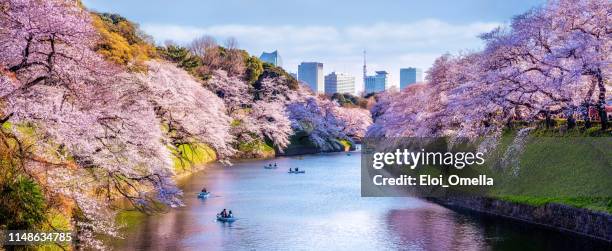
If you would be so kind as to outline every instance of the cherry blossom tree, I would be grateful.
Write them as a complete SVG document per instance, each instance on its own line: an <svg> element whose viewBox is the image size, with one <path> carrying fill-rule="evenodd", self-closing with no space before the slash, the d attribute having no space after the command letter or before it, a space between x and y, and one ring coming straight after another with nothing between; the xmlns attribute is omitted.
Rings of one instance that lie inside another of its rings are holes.
<svg viewBox="0 0 612 251"><path fill-rule="evenodd" d="M168 132L172 145L177 146L182 144L203 143L213 146L220 158L231 156L233 151L230 146L233 137L229 134L230 117L226 115L226 110L224 101L206 89L186 72L168 63L152 61L146 63L149 69L146 74L135 74L135 83L143 88L142 95L146 97L153 107L158 118L162 121L163 125L168 127Z"/></svg>
<svg viewBox="0 0 612 251"><path fill-rule="evenodd" d="M578 93L580 97L569 96L574 105L581 99L583 104L595 106L599 113L603 129L607 129L607 120L605 112L606 92L606 79L610 78L612 39L610 32L610 13L612 5L609 1L595 1L589 0L577 1L562 0L552 2L532 15L526 17L523 22L517 22L515 30L520 31L547 32L543 39L535 36L539 41L543 41L540 46L544 48L545 53L542 59L538 58L540 63L553 68L558 75L568 75L563 79L561 77L555 76L559 86L571 93ZM540 21L537 28L526 29L526 23L535 19Z"/></svg>
<svg viewBox="0 0 612 251"><path fill-rule="evenodd" d="M264 141L269 140L280 151L288 145L289 141L289 136L293 133L290 122L287 115L283 99L279 99L266 95L265 100L255 101L255 89L239 77L229 77L225 71L221 70L216 70L213 74L212 78L205 84L207 88L222 98L228 108L228 115L235 121L230 131L235 136L239 142L243 142ZM277 81L267 80L266 83L272 87L269 88L280 87Z"/></svg>
<svg viewBox="0 0 612 251"><path fill-rule="evenodd" d="M68 94L62 86L37 85L29 88L25 91L15 92L5 98L6 105L5 113L14 115L8 120L15 125L24 124L30 125L37 132L35 144L25 148L32 152L23 157L26 163L24 173L33 175L34 179L45 185L51 196L58 196L72 199L78 209L75 214L82 216L75 219L75 225L87 227L79 230L86 236L95 233L115 234L111 212L105 203L110 203L119 196L127 198L138 208L146 210L157 201L173 205L180 205L180 191L175 187L168 150L162 143L165 137L161 132L157 118L150 103L137 94L140 90L121 81L116 81L101 85L74 84L81 92ZM32 136L14 128L13 133L26 143ZM96 240L84 238L85 243L96 245ZM150 194L144 191L155 191Z"/></svg>
<svg viewBox="0 0 612 251"><path fill-rule="evenodd" d="M252 94L252 87L247 84L237 76L231 77L223 70L215 70L213 73L212 78L205 83L205 87L222 99L225 103L229 114L232 114L240 109L247 108L253 99Z"/></svg>
<svg viewBox="0 0 612 251"><path fill-rule="evenodd" d="M256 99L268 102L278 102L282 103L286 105L292 102L304 101L305 98L312 96L306 89L306 87L299 85L297 90L292 90L289 86L285 84L287 80L283 77L271 78L273 77L266 77L260 82L258 87L256 91Z"/></svg>
<svg viewBox="0 0 612 251"><path fill-rule="evenodd" d="M338 104L328 100L320 99L316 97L311 97L302 102L295 102L288 105L289 117L292 122L292 126L295 131L304 132L315 145L324 150L329 150L333 149L332 142L338 139L345 139L350 140L343 131L344 126L344 122L340 120L334 115L333 110Z"/></svg>
<svg viewBox="0 0 612 251"><path fill-rule="evenodd" d="M606 101L606 82L609 78L610 66L610 24L609 15L612 5L608 2L586 0L576 1L559 0L550 2L541 8L536 8L514 18L509 26L498 28L481 36L485 44L485 50L456 56L444 55L437 59L428 73L428 84L425 90L409 89L397 95L385 94L379 96L379 103L372 108L375 124L368 130L368 135L389 136L408 135L431 136L463 136L473 138L481 136L499 136L503 128L510 126L513 120L534 121L544 119L549 125L554 114L565 114L568 118L568 125L572 125L574 114L579 106L595 106L599 111L602 123L602 129L606 130L607 124L602 104Z"/></svg>
<svg viewBox="0 0 612 251"><path fill-rule="evenodd" d="M113 71L107 72L113 67L100 67L103 63L100 57L90 49L94 44L97 36L91 24L89 13L72 1L66 0L55 1L3 0L0 4L0 60L9 71L15 73L21 84L20 89L27 89L37 84L54 85L65 85L67 90L73 90L75 84L94 75L111 75Z"/></svg>
<svg viewBox="0 0 612 251"><path fill-rule="evenodd" d="M270 102L258 101L253 104L248 116L257 127L254 131L260 137L269 139L278 150L282 151L289 143L289 138L293 133L291 126L291 122L288 117L285 106L281 103L275 102Z"/></svg>
<svg viewBox="0 0 612 251"><path fill-rule="evenodd" d="M372 113L377 113L374 124L368 128L366 137L411 137L424 136L422 131L430 125L427 119L432 113L427 108L428 98L432 97L429 88L428 90L424 84L416 84L408 87L398 93L384 93L378 98L386 105L377 106L373 107Z"/></svg>
<svg viewBox="0 0 612 251"><path fill-rule="evenodd" d="M9 131L3 128L3 133L15 134L20 143L23 174L29 176L44 188L47 197L73 201L73 221L80 233L78 237L81 242L92 247L100 247L100 243L93 236L100 233L116 236L113 213L109 206L117 197L127 198L136 207L144 210L152 209L160 202L171 206L180 205L181 191L176 188L173 179L172 162L166 145L167 137L162 132L159 118L150 96L143 92L143 86L132 82L132 77L106 62L91 49L96 37L90 22L89 14L73 1L15 1L1 1L0 16L1 29L0 38L0 64L4 67L0 92L2 122L8 121L13 125ZM30 128L36 133L29 133L18 129L22 125Z"/></svg>
<svg viewBox="0 0 612 251"><path fill-rule="evenodd" d="M342 132L349 137L356 139L360 139L364 138L368 127L372 124L372 120L370 112L368 110L359 108L347 108L339 106L335 106L332 111L335 117L339 120L343 121L343 125Z"/></svg>

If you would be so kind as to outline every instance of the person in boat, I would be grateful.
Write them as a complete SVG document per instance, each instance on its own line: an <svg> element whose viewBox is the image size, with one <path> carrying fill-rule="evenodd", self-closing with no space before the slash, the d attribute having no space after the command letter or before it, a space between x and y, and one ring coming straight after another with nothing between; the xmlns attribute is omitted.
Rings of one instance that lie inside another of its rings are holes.
<svg viewBox="0 0 612 251"><path fill-rule="evenodd" d="M227 218L228 213L227 213L226 209L223 209L220 214L221 216L222 217Z"/></svg>
<svg viewBox="0 0 612 251"><path fill-rule="evenodd" d="M293 171L292 168L289 168L289 172L292 172Z"/></svg>
<svg viewBox="0 0 612 251"><path fill-rule="evenodd" d="M277 163L274 163L274 167L277 167Z"/></svg>
<svg viewBox="0 0 612 251"><path fill-rule="evenodd" d="M201 191L203 193L207 193L207 191L205 187L203 187Z"/></svg>
<svg viewBox="0 0 612 251"><path fill-rule="evenodd" d="M233 214L231 210L230 209L227 217L230 218L234 217L233 216Z"/></svg>
<svg viewBox="0 0 612 251"><path fill-rule="evenodd" d="M296 167L295 170L295 172L298 172L298 167Z"/></svg>

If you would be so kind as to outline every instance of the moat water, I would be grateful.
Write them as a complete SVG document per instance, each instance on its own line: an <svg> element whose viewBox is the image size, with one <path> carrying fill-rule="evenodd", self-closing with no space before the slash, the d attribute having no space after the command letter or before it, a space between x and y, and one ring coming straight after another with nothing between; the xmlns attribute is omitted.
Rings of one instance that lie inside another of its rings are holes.
<svg viewBox="0 0 612 251"><path fill-rule="evenodd" d="M118 250L350 250L609 250L609 244L541 228L509 221L470 214L459 213L418 198L364 198L360 196L360 152L354 152L349 155L345 153L331 153L253 161L236 162L232 167L213 166L184 180L181 185L185 193L185 207L171 209L168 213L148 216L142 222L125 233L125 239L114 241L112 248ZM238 220L230 224L216 221L215 215L224 208L232 211ZM210 198L203 200L197 198L196 194L203 186L213 193ZM306 169L306 174L287 174L288 168ZM263 169L264 165L275 162L279 165L278 169Z"/></svg>

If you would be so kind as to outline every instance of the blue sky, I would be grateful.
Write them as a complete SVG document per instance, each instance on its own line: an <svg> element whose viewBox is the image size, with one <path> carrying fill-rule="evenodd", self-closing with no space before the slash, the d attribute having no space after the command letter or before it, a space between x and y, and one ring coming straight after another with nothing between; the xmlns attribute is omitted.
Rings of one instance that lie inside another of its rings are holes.
<svg viewBox="0 0 612 251"><path fill-rule="evenodd" d="M461 1L445 0L421 1L381 0L377 1L321 0L296 1L292 0L273 0L261 1L245 0L199 1L191 0L167 1L156 0L150 1L84 0L85 6L96 11L118 13L140 24L143 30L154 37L158 44L170 39L180 44L186 44L194 38L205 34L214 36L220 43L230 36L238 39L240 47L259 57L262 51L278 50L284 61L284 68L291 72L297 72L297 65L303 61L318 61L324 63L325 74L335 70L356 75L358 89L361 89L362 53L364 49L368 51L368 70L371 75L376 70L386 70L392 74L392 81L395 85L399 80L399 67L417 67L427 70L438 56L446 52L455 53L480 49L482 44L476 36L506 23L515 15L542 4L545 0L465 0Z"/></svg>

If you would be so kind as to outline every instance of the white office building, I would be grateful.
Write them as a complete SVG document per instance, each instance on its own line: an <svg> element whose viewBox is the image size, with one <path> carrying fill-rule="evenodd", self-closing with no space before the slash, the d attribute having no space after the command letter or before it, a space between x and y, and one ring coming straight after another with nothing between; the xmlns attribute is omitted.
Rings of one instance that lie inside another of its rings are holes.
<svg viewBox="0 0 612 251"><path fill-rule="evenodd" d="M325 94L331 95L335 93L339 93L343 94L346 93L355 94L355 77L345 73L333 72L325 76Z"/></svg>

